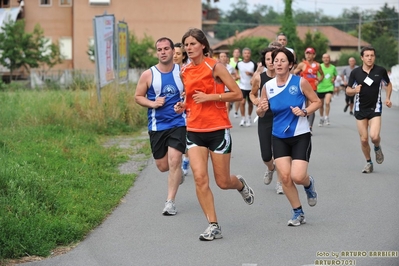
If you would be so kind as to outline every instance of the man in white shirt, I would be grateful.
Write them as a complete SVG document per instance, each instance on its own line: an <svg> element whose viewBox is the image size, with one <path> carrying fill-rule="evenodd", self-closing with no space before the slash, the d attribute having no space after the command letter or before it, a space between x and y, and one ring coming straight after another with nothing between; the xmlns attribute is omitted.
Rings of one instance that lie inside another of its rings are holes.
<svg viewBox="0 0 399 266"><path fill-rule="evenodd" d="M253 104L249 97L252 87L250 82L253 75L257 68L257 64L251 60L251 50L248 48L244 48L242 52L243 60L238 62L236 66L236 69L240 78L239 86L243 94L243 99L240 105L240 110L242 119L239 125L242 126L247 126L247 127L251 125L251 116L253 109ZM245 115L245 106L247 101L248 103L248 109L247 118Z"/></svg>

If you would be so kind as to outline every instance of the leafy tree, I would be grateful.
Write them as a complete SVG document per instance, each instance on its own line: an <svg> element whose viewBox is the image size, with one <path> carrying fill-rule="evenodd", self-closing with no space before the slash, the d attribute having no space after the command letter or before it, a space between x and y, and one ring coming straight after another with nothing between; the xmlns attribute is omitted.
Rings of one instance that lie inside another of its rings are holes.
<svg viewBox="0 0 399 266"><path fill-rule="evenodd" d="M270 41L265 38L259 37L250 37L246 38L242 38L235 40L231 46L229 53L232 54L234 49L239 47L242 52L242 49L247 47L251 49L251 59L256 62L259 61L260 57L260 52L267 47Z"/></svg>
<svg viewBox="0 0 399 266"><path fill-rule="evenodd" d="M29 72L31 68L36 68L40 65L46 65L50 68L62 61L60 54L59 47L55 44L48 46L47 41L44 37L43 32L39 24L35 26L33 33L29 33L25 32L25 20L19 20L15 22L11 21L5 24L2 28L3 32L0 33L0 51L2 51L0 57L0 64L6 67L10 70L10 77L13 76L14 71L22 67L24 68Z"/></svg>
<svg viewBox="0 0 399 266"><path fill-rule="evenodd" d="M361 29L362 35L362 39L368 42L375 48L377 57L377 63L387 68L390 68L394 65L398 63L398 38L397 25L398 13L395 9L395 7L390 8L386 3L381 9L382 10L377 11L372 21L368 23L363 24Z"/></svg>
<svg viewBox="0 0 399 266"><path fill-rule="evenodd" d="M234 4L232 6L232 10L227 13L219 22L217 25L215 25L216 38L223 39L227 38L231 36L234 36L236 32L240 32L249 28L252 28L260 24L256 17L249 13L248 12L248 4L246 0L239 0Z"/></svg>
<svg viewBox="0 0 399 266"><path fill-rule="evenodd" d="M284 16L280 30L286 35L288 40L289 40L291 46L294 50L298 50L298 45L300 45L300 40L297 34L296 28L296 24L293 18L292 5L293 0L284 0L285 3Z"/></svg>
<svg viewBox="0 0 399 266"><path fill-rule="evenodd" d="M34 28L32 36L33 47L37 47L38 50L33 49L31 55L33 60L35 59L43 72L46 72L52 68L56 65L62 63L63 59L58 42L54 43L48 44L48 39L44 38L44 32L38 23ZM29 65L32 67L34 65Z"/></svg>
<svg viewBox="0 0 399 266"><path fill-rule="evenodd" d="M25 28L25 24L24 20L18 20L17 22L11 21L5 24L2 28L3 32L0 33L0 49L1 53L0 60L0 64L1 64L10 70L10 77L12 78L14 71L24 66L27 70L29 64L36 66L38 62L32 61L32 63L27 55L34 50L32 46L33 44L31 40L32 38L32 34L26 33L24 29Z"/></svg>
<svg viewBox="0 0 399 266"><path fill-rule="evenodd" d="M350 57L351 57L355 58L356 62L357 65L361 65L362 61L361 60L360 53L356 52L352 53L342 53L338 60L336 64L338 66L344 66L348 65L348 61Z"/></svg>
<svg viewBox="0 0 399 266"><path fill-rule="evenodd" d="M322 33L318 32L317 32L313 34L309 31L308 31L305 36L305 37L304 41L299 43L298 48L299 46L299 51L305 51L306 47L311 47L315 49L316 53L315 61L321 62L322 56L322 55L327 52L328 46L328 40ZM304 54L300 52L298 53L297 54L297 60L298 62L304 58Z"/></svg>
<svg viewBox="0 0 399 266"><path fill-rule="evenodd" d="M154 41L152 38L146 35L144 37L141 41L136 37L134 33L130 33L129 44L129 67L134 68L148 68L153 65L157 64L158 60L155 56L156 52Z"/></svg>

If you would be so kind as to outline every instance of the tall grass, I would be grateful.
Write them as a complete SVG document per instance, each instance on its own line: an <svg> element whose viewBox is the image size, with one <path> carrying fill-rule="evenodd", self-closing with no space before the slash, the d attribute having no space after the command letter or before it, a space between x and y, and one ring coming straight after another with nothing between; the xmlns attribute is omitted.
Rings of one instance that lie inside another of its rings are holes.
<svg viewBox="0 0 399 266"><path fill-rule="evenodd" d="M0 92L0 264L4 259L17 258L28 255L47 256L57 245L69 245L82 239L93 227L97 226L118 203L133 183L135 175L121 175L116 168L121 163L127 161L128 156L115 147L106 149L102 145L101 139L106 135L133 134L144 127L146 123L145 109L135 104L133 85L128 90L110 86L101 90L101 104L98 99L94 84L84 90L17 90Z"/></svg>

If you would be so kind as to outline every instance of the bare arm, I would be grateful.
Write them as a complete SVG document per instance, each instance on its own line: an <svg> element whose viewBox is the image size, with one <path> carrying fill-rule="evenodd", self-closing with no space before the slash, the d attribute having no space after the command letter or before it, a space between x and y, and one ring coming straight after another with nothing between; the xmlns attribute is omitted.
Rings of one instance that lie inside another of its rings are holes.
<svg viewBox="0 0 399 266"><path fill-rule="evenodd" d="M251 86L252 86L251 91L249 95L250 99L253 103L254 105L258 105L259 101L258 96L258 92L260 84L260 79L261 81L260 74L261 73L255 73L254 77L253 75Z"/></svg>
<svg viewBox="0 0 399 266"><path fill-rule="evenodd" d="M318 77L318 83L320 83L324 78L324 73L319 63L319 67L318 71L320 75L320 77Z"/></svg>
<svg viewBox="0 0 399 266"><path fill-rule="evenodd" d="M261 96L259 100L259 102L257 106L256 112L259 117L263 117L268 109L269 109L268 101L266 92L265 85L264 85L261 90Z"/></svg>
<svg viewBox="0 0 399 266"><path fill-rule="evenodd" d="M152 74L150 70L145 70L147 71L144 71L142 75L141 75L136 87L135 96L135 102L144 107L151 108L157 108L163 105L165 101L165 97L159 97L154 101L149 100L146 96L149 87L152 79Z"/></svg>
<svg viewBox="0 0 399 266"><path fill-rule="evenodd" d="M390 99L392 91L392 83L390 82L386 87L386 98L385 102L386 106L390 108L392 105L392 103Z"/></svg>
<svg viewBox="0 0 399 266"><path fill-rule="evenodd" d="M302 71L303 67L304 64L302 62L298 64L296 68L291 72L296 75L300 73Z"/></svg>
<svg viewBox="0 0 399 266"><path fill-rule="evenodd" d="M308 115L313 113L317 111L322 105L321 101L315 92L312 88L310 84L306 79L302 78L301 78L300 82L302 90L307 99L309 104L306 108L307 114ZM292 110L294 114L298 114L298 112L300 108L296 107L292 109ZM304 117L306 114L301 110L300 110L303 114Z"/></svg>

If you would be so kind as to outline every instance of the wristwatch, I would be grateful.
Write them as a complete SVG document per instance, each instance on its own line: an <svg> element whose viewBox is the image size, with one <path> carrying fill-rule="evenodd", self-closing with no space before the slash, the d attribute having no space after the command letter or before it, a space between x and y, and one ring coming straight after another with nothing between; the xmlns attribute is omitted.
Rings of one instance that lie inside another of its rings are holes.
<svg viewBox="0 0 399 266"><path fill-rule="evenodd" d="M304 112L304 117L308 116L307 115L307 110L306 109L302 109L303 114Z"/></svg>

